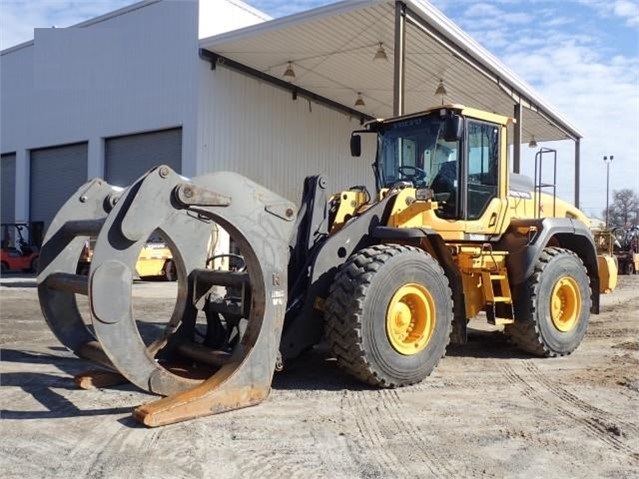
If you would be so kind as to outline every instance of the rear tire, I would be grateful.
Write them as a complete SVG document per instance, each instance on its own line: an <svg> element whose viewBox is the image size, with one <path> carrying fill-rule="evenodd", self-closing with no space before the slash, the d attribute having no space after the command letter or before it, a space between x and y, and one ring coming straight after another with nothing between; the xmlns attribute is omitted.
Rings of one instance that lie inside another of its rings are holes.
<svg viewBox="0 0 639 479"><path fill-rule="evenodd" d="M3 274L3 275L9 271L9 269L8 264L3 261L0 265L1 265L1 274Z"/></svg>
<svg viewBox="0 0 639 479"><path fill-rule="evenodd" d="M523 286L515 301L515 323L506 327L506 333L520 349L537 356L553 357L571 354L580 344L585 334L589 319L591 303L591 291L589 278L583 263L576 254L569 250L555 247L549 247L544 249L531 276Z"/></svg>
<svg viewBox="0 0 639 479"><path fill-rule="evenodd" d="M164 275L166 280L171 282L176 281L177 277L177 273L176 268L174 261L170 260L167 260L164 266Z"/></svg>
<svg viewBox="0 0 639 479"><path fill-rule="evenodd" d="M39 263L39 257L36 257L32 259L30 266L30 272L34 273L38 273Z"/></svg>
<svg viewBox="0 0 639 479"><path fill-rule="evenodd" d="M444 272L436 260L419 248L389 244L369 247L355 254L342 266L336 275L326 302L326 333L331 349L340 367L361 381L374 386L391 388L420 382L431 373L445 352L449 339L453 316L452 294Z"/></svg>
<svg viewBox="0 0 639 479"><path fill-rule="evenodd" d="M630 261L626 264L624 273L628 275L632 275L635 274L635 270L634 265L632 261Z"/></svg>

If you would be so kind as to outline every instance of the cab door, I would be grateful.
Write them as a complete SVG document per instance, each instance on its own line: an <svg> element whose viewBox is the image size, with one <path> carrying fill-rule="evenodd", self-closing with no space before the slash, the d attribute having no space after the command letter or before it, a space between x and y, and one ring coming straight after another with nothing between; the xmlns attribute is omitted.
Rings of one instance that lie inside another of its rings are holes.
<svg viewBox="0 0 639 479"><path fill-rule="evenodd" d="M462 178L463 185L461 202L464 206L463 216L466 222L466 240L477 241L489 240L488 236L496 234L500 231L506 209L506 202L504 192L503 177L507 172L501 170L507 166L499 160L505 153L503 133L501 125L469 119L467 123Z"/></svg>

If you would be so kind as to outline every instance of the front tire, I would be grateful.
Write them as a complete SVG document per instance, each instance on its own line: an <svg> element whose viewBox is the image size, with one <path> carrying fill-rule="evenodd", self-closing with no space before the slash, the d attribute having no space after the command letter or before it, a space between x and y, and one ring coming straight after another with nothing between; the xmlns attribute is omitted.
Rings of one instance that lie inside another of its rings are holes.
<svg viewBox="0 0 639 479"><path fill-rule="evenodd" d="M420 382L432 372L445 352L449 339L453 316L452 294L444 272L436 260L419 248L389 244L369 247L355 254L340 268L331 287L326 304L326 331L329 344L339 366L358 379L370 385L381 387L396 387Z"/></svg>
<svg viewBox="0 0 639 479"><path fill-rule="evenodd" d="M585 334L589 319L591 303L591 291L589 278L583 263L576 254L569 250L555 247L549 247L544 249L531 276L524 284L515 302L515 323L506 327L506 332L520 349L537 356L553 357L571 354L580 344Z"/></svg>

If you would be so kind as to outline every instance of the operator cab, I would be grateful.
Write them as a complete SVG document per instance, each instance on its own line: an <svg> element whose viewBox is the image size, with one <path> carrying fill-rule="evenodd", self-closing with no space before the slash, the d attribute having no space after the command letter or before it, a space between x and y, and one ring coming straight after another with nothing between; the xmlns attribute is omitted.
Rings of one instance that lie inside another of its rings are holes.
<svg viewBox="0 0 639 479"><path fill-rule="evenodd" d="M508 118L495 116L494 122L469 117L462 106L436 108L422 113L384 121L375 121L368 124L366 133L377 132L377 151L375 167L377 190L408 187L431 190L433 199L440 205L434 213L442 219L478 221L492 200L499 197L501 135ZM352 152L357 153L357 144Z"/></svg>

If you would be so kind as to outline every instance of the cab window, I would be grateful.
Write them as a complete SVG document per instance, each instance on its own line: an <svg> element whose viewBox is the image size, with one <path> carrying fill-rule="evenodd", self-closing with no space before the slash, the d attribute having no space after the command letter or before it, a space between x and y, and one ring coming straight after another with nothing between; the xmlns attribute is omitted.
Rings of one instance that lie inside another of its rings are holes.
<svg viewBox="0 0 639 479"><path fill-rule="evenodd" d="M468 160L467 177L467 220L478 220L492 199L498 197L499 159L499 129L496 125L480 122L468 121L467 156Z"/></svg>

